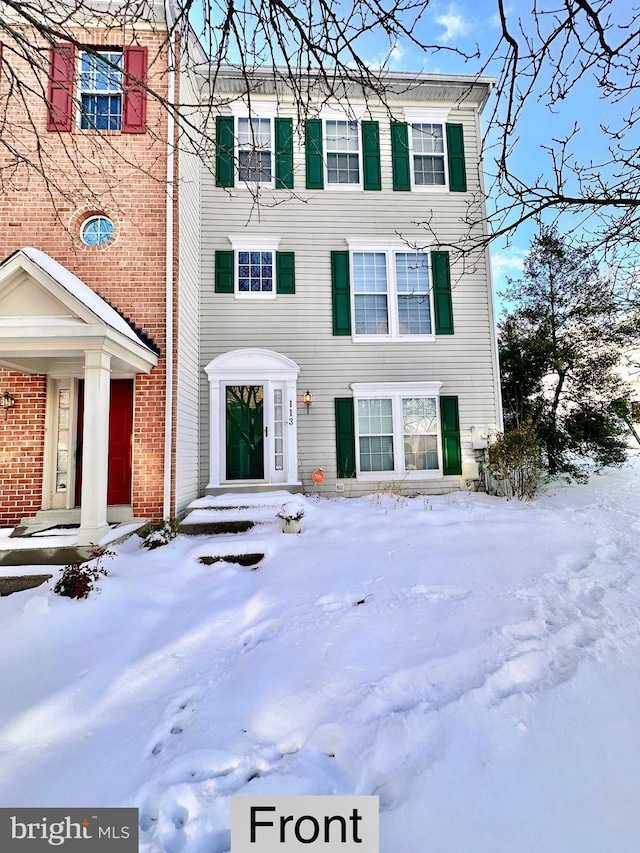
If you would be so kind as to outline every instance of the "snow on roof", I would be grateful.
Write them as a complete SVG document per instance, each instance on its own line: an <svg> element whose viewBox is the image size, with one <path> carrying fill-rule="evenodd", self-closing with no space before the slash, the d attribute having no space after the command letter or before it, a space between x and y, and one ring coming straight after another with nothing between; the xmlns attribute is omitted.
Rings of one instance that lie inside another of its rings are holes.
<svg viewBox="0 0 640 853"><path fill-rule="evenodd" d="M89 286L66 268L45 253L32 247L24 247L20 251L58 283L62 287L85 306L103 322L125 336L148 349L152 349L141 338L124 318Z"/></svg>

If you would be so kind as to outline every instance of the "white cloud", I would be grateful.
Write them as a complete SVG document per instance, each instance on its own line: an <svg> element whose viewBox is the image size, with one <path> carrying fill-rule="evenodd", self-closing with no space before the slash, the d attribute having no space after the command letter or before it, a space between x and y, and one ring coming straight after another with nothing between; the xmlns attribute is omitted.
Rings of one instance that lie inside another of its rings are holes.
<svg viewBox="0 0 640 853"><path fill-rule="evenodd" d="M513 247L507 250L492 252L491 256L493 276L495 281L504 280L508 277L514 277L519 276L522 272L524 260L528 253L526 250Z"/></svg>
<svg viewBox="0 0 640 853"><path fill-rule="evenodd" d="M396 43L391 49L385 52L381 52L371 59L364 59L365 64L372 70L378 70L382 68L397 69L402 62L405 52L401 44Z"/></svg>
<svg viewBox="0 0 640 853"><path fill-rule="evenodd" d="M439 37L439 41L446 43L453 41L455 39L468 35L472 28L471 22L465 19L456 3L450 3L445 12L435 16L435 22L446 29Z"/></svg>

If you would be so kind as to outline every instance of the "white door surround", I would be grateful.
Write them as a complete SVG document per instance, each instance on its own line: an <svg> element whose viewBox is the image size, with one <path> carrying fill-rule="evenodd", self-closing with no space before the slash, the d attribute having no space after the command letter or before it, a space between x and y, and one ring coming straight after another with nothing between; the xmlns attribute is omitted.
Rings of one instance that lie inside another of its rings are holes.
<svg viewBox="0 0 640 853"><path fill-rule="evenodd" d="M210 465L208 489L218 489L225 486L235 488L277 485L282 486L300 486L297 457L297 380L300 370L299 366L285 355L266 349L249 348L230 351L217 357L205 367L210 387L210 427L209 450ZM232 385L262 385L264 392L264 479L235 481L226 480L226 388Z"/></svg>

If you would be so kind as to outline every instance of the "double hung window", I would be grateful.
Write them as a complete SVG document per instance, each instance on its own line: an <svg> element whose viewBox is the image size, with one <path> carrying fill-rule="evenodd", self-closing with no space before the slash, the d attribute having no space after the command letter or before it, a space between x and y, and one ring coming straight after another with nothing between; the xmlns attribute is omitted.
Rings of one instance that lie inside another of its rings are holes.
<svg viewBox="0 0 640 853"><path fill-rule="evenodd" d="M327 183L331 185L360 185L360 140L359 125L357 121L326 119L325 127Z"/></svg>
<svg viewBox="0 0 640 853"><path fill-rule="evenodd" d="M351 255L353 294L354 336L388 336L393 337L418 336L431 336L433 332L429 259L428 254L406 251L353 251Z"/></svg>
<svg viewBox="0 0 640 853"><path fill-rule="evenodd" d="M80 56L80 125L82 129L107 130L120 130L122 125L123 53L118 51L102 51L96 54L83 51Z"/></svg>
<svg viewBox="0 0 640 853"><path fill-rule="evenodd" d="M412 154L414 184L418 187L446 187L444 125L434 123L416 123L411 125Z"/></svg>
<svg viewBox="0 0 640 853"><path fill-rule="evenodd" d="M273 135L271 118L255 117L238 117L237 136L238 152L237 156L238 168L238 176L240 180L249 183L272 183L273 177Z"/></svg>
<svg viewBox="0 0 640 853"><path fill-rule="evenodd" d="M395 383L354 384L355 420L357 472L366 479L372 476L385 475L419 477L440 476L442 469L439 435L439 382Z"/></svg>

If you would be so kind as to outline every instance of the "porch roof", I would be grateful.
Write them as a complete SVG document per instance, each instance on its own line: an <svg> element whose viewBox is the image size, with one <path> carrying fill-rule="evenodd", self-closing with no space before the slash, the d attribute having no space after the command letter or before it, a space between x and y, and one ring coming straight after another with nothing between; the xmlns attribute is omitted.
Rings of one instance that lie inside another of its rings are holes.
<svg viewBox="0 0 640 853"><path fill-rule="evenodd" d="M111 354L114 373L124 375L141 372L148 373L158 362L158 353L118 312L84 282L44 252L28 247L15 252L0 264L0 366L28 373L58 373L68 375L82 373L85 351L98 349Z"/></svg>

